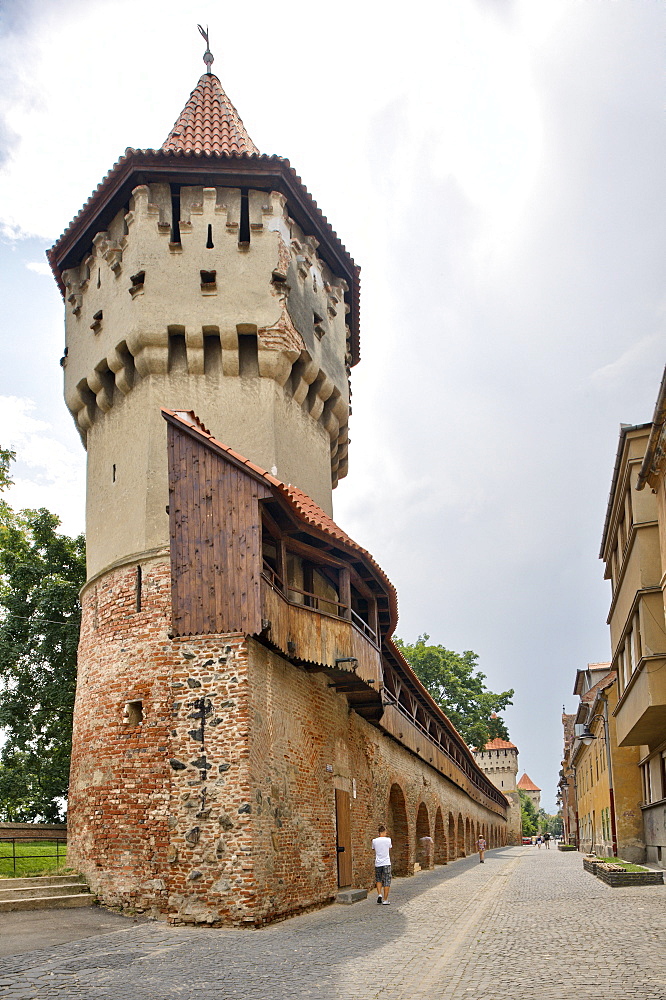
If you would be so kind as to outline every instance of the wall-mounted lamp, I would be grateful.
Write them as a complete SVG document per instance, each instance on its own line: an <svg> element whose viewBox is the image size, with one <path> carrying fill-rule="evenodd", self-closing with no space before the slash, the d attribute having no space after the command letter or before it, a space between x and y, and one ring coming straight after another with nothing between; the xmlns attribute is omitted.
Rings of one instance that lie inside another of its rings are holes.
<svg viewBox="0 0 666 1000"><path fill-rule="evenodd" d="M352 668L354 671L358 665L358 659L355 657L347 657L343 658L335 658L335 664L336 668L341 664L347 663L354 664Z"/></svg>
<svg viewBox="0 0 666 1000"><path fill-rule="evenodd" d="M582 731L578 734L577 738L583 743L588 746L596 739L600 739L606 742L606 730L607 724L605 716L602 714L597 714L591 718L588 722L584 723ZM591 731L590 724L600 718L604 723L604 731L597 736L596 734Z"/></svg>

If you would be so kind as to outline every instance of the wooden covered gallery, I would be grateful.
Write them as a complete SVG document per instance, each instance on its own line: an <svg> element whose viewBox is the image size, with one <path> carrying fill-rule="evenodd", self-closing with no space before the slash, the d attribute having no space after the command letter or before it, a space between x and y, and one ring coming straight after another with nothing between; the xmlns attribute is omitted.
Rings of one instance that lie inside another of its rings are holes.
<svg viewBox="0 0 666 1000"><path fill-rule="evenodd" d="M168 435L173 650L184 671L174 713L171 802L180 804L171 832L172 879L179 868L182 885L172 887L171 918L258 923L333 899L341 886L370 887L374 877L370 842L382 820L392 836L394 873L402 875L468 854L481 831L491 847L505 843L507 801L478 768L464 741L422 686L390 638L398 621L395 589L373 559L300 490L282 482L214 439L191 412L164 411Z"/></svg>

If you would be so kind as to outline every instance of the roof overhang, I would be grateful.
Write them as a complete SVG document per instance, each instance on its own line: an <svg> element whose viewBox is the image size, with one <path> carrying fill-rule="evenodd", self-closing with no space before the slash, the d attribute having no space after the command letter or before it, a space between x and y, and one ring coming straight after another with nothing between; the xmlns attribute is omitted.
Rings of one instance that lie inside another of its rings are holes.
<svg viewBox="0 0 666 1000"><path fill-rule="evenodd" d="M635 432L644 432L650 428L651 424L646 423L634 425L621 424L615 463L613 471L610 491L608 499L600 549L599 558L607 562L606 547L609 538L614 505L620 476L622 468L626 444L629 435Z"/></svg>
<svg viewBox="0 0 666 1000"><path fill-rule="evenodd" d="M659 469L666 453L666 443L664 439L664 427L666 423L666 368L665 368L653 417L650 435L644 458L638 477L636 489L641 491L648 482L655 492L659 484Z"/></svg>
<svg viewBox="0 0 666 1000"><path fill-rule="evenodd" d="M318 253L336 275L345 279L349 287L345 297L350 308L350 318L352 366L360 361L360 270L288 161L278 156L251 155L198 154L130 149L115 164L62 235L46 254L62 294L66 292L61 271L79 264L89 251L94 236L107 227L120 209L128 203L132 190L138 185L157 182L189 185L241 187L279 191L287 199L290 215L307 235L313 235L319 243Z"/></svg>

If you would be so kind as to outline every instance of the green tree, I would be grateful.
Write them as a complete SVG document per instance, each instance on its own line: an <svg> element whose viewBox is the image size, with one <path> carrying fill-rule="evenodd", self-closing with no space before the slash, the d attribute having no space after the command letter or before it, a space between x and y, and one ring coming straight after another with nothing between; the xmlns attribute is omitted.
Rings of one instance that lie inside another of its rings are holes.
<svg viewBox="0 0 666 1000"><path fill-rule="evenodd" d="M9 468L11 461L15 459L15 453L10 450L0 448L0 492L12 484L12 481L9 474Z"/></svg>
<svg viewBox="0 0 666 1000"><path fill-rule="evenodd" d="M512 703L513 689L497 694L490 691L485 687L485 675L475 669L479 656L470 650L461 654L451 651L440 645L428 645L429 635L423 633L413 645L396 638L395 643L425 687L469 745L483 748L488 741L498 737L508 739L508 732L504 721L495 714Z"/></svg>
<svg viewBox="0 0 666 1000"><path fill-rule="evenodd" d="M539 817L529 796L524 792L519 790L520 801L521 805L521 814L522 836L533 836L537 834L538 830Z"/></svg>
<svg viewBox="0 0 666 1000"><path fill-rule="evenodd" d="M561 812L556 813L558 814L548 814L548 824L547 829L551 836L559 837L563 835L563 820Z"/></svg>
<svg viewBox="0 0 666 1000"><path fill-rule="evenodd" d="M85 580L85 549L83 535L73 539L57 532L59 518L44 509L15 512L0 498L0 725L5 740L0 753L0 817L16 821L40 818L53 822L62 818L67 791L76 672L76 658L80 620L79 591ZM9 485L9 462L14 455L0 449L0 484Z"/></svg>

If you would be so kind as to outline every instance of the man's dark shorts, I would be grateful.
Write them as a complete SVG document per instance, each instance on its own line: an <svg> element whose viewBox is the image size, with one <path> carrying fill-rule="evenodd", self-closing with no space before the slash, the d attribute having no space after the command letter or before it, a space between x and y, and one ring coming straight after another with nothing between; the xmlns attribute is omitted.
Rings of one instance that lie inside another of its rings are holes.
<svg viewBox="0 0 666 1000"><path fill-rule="evenodd" d="M375 867L375 883L381 883L382 887L387 887L391 885L391 865Z"/></svg>

